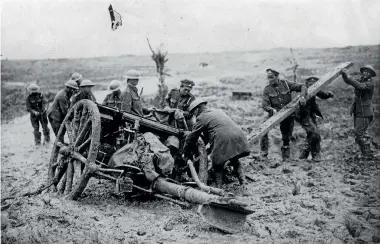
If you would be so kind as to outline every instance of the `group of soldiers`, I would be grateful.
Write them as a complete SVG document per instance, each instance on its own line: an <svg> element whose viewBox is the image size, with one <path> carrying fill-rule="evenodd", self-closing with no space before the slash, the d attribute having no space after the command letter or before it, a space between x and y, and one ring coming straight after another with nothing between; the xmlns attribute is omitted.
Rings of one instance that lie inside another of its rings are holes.
<svg viewBox="0 0 380 244"><path fill-rule="evenodd" d="M195 98L191 93L194 82L186 79L181 81L180 89L172 89L166 96L164 110L173 114L176 121L185 123L177 125L191 132L186 134L186 138L180 152L182 158L184 162L193 157L194 152L198 138L201 137L208 147L208 152L210 156L217 186L221 187L223 180L223 170L227 165L232 166L242 186L246 182L242 165L239 159L248 156L250 152L246 136L242 129L237 125L222 110L207 107L207 100ZM290 144L295 120L299 123L306 132L306 139L298 159L307 159L310 153L313 161L321 161L321 137L317 124L317 116L323 118L322 114L316 101L316 96L322 99L334 98L334 93L321 91L306 101L307 89L313 84L318 81L318 77L308 77L304 83L295 83L279 78L279 72L273 69L267 69L266 72L269 83L264 89L262 99L262 107L268 114L269 118L292 101L292 91L301 92L298 100L300 105L296 112L285 119L280 123L280 129L282 136L282 160L287 161L290 157ZM37 85L32 84L28 89L31 93L27 99L27 108L30 113L36 144L41 144L41 135L39 131L39 122L42 125L46 142L50 141L47 117L56 136L61 124L71 106L82 99L88 99L96 101L91 89L95 85L89 80L82 80L82 75L75 72L65 84L66 88L58 93L49 109L47 101L40 92ZM377 76L374 69L370 64L360 68L361 75L359 79L347 76L347 70L342 70L341 75L344 81L355 88L355 98L351 111L354 116L355 139L361 150L362 154L365 158L373 158L373 153L371 146L371 138L366 131L373 120L374 112L372 102L374 87L372 77ZM121 90L121 80L112 80L108 88L110 92L103 101L103 105L116 108L129 113L144 116L156 108L143 108L137 87L140 77L139 73L134 70L130 70L123 76L127 83L125 89ZM266 160L268 157L269 141L268 135L264 135L260 141L261 159Z"/></svg>

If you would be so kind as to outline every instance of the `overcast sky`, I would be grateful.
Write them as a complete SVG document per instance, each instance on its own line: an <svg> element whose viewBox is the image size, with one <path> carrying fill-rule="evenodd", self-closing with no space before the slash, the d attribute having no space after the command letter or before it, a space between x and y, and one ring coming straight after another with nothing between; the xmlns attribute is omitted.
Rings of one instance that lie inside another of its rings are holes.
<svg viewBox="0 0 380 244"><path fill-rule="evenodd" d="M293 0L283 1L275 0L269 1L237 0L87 0L3 0L1 5L1 53L8 58L59 58L109 56L128 54L150 54L145 38L148 37L154 47L163 42L170 53L213 52L236 50L256 50L280 47L330 47L354 45L380 44L380 0ZM108 9L109 3L123 16L123 25L115 31L111 30Z"/></svg>

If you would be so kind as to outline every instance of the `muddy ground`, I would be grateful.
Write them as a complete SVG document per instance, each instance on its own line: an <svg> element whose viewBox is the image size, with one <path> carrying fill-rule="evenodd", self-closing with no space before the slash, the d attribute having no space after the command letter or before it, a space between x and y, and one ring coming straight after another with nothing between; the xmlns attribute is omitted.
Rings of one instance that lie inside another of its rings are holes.
<svg viewBox="0 0 380 244"><path fill-rule="evenodd" d="M36 196L19 198L2 202L1 221L1 229L2 243L380 243L380 163L375 161L362 161L358 155L358 149L354 142L352 118L347 114L353 91L347 87L338 79L328 89L334 90L336 97L332 100L318 100L325 118L319 125L323 139L322 146L323 161L318 163L307 160L296 160L305 135L300 126L296 124L292 146L292 162L285 164L280 163L280 152L281 140L278 128L270 132L271 147L270 152L270 163L259 162L252 158L246 158L244 162L245 170L254 180L248 181L249 196L243 197L255 211L248 219L243 231L238 234L225 234L203 222L196 212L196 205L191 209L184 209L174 204L162 200L154 199L129 201L113 194L113 185L104 180L91 180L80 201L68 201L62 196L45 193ZM2 126L1 149L1 188L2 198L6 196L16 196L36 189L46 181L48 164L52 145L34 146L29 116L24 116ZM196 96L216 96L209 106L223 108L248 134L253 126L257 126L265 115L260 108L260 100L259 95L265 82L264 76L262 71L257 75L239 74L219 76L214 75L211 82L199 82L193 91ZM255 95L250 101L231 101L231 91L244 89L252 91ZM319 65L313 73L323 74L329 65L319 56ZM242 192L235 182L226 187L238 195ZM264 69L263 60L257 57L255 70ZM371 133L380 127L380 122L377 115ZM274 54L268 53L264 60L269 60ZM202 73L214 73L212 67ZM257 153L259 148L256 144L252 152ZM378 146L378 136L374 141L374 146ZM268 167L276 163L278 167Z"/></svg>

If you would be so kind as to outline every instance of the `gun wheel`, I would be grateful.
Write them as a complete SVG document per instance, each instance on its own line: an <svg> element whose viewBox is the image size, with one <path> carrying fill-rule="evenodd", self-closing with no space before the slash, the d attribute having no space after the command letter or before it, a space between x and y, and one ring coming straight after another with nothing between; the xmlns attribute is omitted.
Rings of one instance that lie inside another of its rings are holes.
<svg viewBox="0 0 380 244"><path fill-rule="evenodd" d="M81 100L74 105L69 111L62 123L53 146L52 152L49 164L48 177L49 182L55 181L50 191L64 193L70 199L74 200L78 199L84 190L97 168L96 161L97 154L100 143L101 121L100 114L96 104L90 100ZM69 140L66 144L64 141L65 137Z"/></svg>

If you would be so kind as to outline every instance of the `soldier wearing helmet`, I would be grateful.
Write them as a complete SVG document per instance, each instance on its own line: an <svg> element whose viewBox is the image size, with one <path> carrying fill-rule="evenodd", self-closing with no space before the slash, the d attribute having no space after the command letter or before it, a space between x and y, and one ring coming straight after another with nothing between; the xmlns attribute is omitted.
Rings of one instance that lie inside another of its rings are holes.
<svg viewBox="0 0 380 244"><path fill-rule="evenodd" d="M120 110L122 106L122 99L120 87L121 86L121 82L118 80L112 80L109 85L108 88L108 89L110 92L105 98L102 104L106 106L112 107L116 108Z"/></svg>
<svg viewBox="0 0 380 244"><path fill-rule="evenodd" d="M234 121L220 109L211 109L206 107L207 103L208 102L197 98L189 107L190 116L196 116L196 123L191 133L186 136L183 152L184 161L191 157L194 148L196 148L196 142L203 132L204 137L203 137L205 144L210 144L212 165L215 173L216 182L218 187L221 187L223 180L223 170L225 165L229 162L229 165L233 166L237 175L241 185L246 183L243 167L239 159L249 155L248 141L242 129L237 126Z"/></svg>
<svg viewBox="0 0 380 244"><path fill-rule="evenodd" d="M39 91L40 87L36 84L33 83L28 86L27 90L29 93L26 99L26 104L27 110L30 114L31 123L34 129L34 133L33 131L36 146L41 144L41 134L39 131L39 124L41 124L43 130L44 138L44 144L50 142L50 131L48 127L48 121L47 117L46 112L48 108L48 102L44 95Z"/></svg>
<svg viewBox="0 0 380 244"><path fill-rule="evenodd" d="M300 106L296 113L295 119L303 128L307 134L304 145L300 152L299 159L307 159L310 153L311 153L313 161L317 162L321 160L321 153L320 155L321 145L320 147L321 137L317 125L316 116L323 118L322 114L316 101L316 97L323 99L333 98L334 96L333 92L329 91L328 92L320 91L316 94L317 95L310 98L305 104ZM316 77L310 77L306 79L306 86L308 88L320 79Z"/></svg>
<svg viewBox="0 0 380 244"><path fill-rule="evenodd" d="M355 88L355 99L351 107L350 112L351 115L354 115L354 121L355 141L359 146L361 150L362 154L364 158L373 159L373 152L371 148L371 144L372 138L367 132L369 126L373 120L374 114L374 110L372 102L374 91L374 84L372 78L376 76L375 69L371 65L367 65L360 68L361 76L359 79L355 79L347 75L347 69L343 69L341 72L342 77L345 82Z"/></svg>
<svg viewBox="0 0 380 244"><path fill-rule="evenodd" d="M122 92L122 104L121 109L126 112L135 114L140 116L144 116L144 111L148 111L147 110L143 108L138 91L137 86L139 82L140 76L139 72L135 70L130 70L126 72L127 73L123 76L127 81L127 85L126 89Z"/></svg>
<svg viewBox="0 0 380 244"><path fill-rule="evenodd" d="M272 116L278 111L284 107L292 101L292 97L291 92L296 91L301 93L301 98L306 96L307 90L305 85L287 81L279 78L279 72L273 69L267 69L266 72L269 83L264 89L262 99L262 108L268 113L268 117ZM290 156L290 141L294 125L294 115L290 115L280 123L280 128L282 136L283 144L281 148L283 161L289 160ZM262 159L266 160L268 156L269 142L268 133L261 138L260 144L261 150L261 155Z"/></svg>
<svg viewBox="0 0 380 244"><path fill-rule="evenodd" d="M70 99L78 90L78 86L76 82L74 80L70 79L65 84L65 89L63 89L57 93L51 106L50 107L47 112L48 118L52 128L55 135L57 135L60 127L67 113L70 106Z"/></svg>
<svg viewBox="0 0 380 244"><path fill-rule="evenodd" d="M75 94L71 99L71 103L70 107L74 106L75 104L76 103L81 100L84 99L93 100L91 101L96 102L96 100L91 90L94 85L95 87L95 84L90 80L83 80L80 84L79 89L79 93Z"/></svg>

